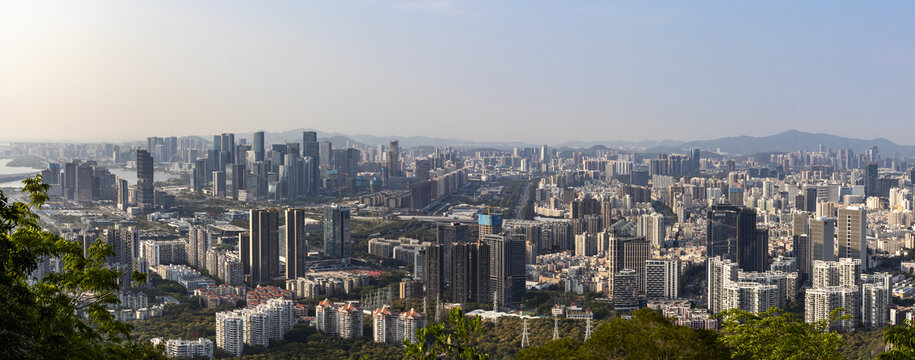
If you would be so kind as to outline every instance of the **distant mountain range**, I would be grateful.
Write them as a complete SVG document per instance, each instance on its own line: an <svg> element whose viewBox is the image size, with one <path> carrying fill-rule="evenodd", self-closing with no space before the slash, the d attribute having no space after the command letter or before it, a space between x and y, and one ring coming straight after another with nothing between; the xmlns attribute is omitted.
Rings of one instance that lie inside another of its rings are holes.
<svg viewBox="0 0 915 360"><path fill-rule="evenodd" d="M817 151L820 145L831 150L850 149L857 153L862 153L873 146L877 146L882 154L888 155L896 153L902 156L915 156L915 145L899 145L885 138L869 139L856 139L827 134L789 130L770 136L739 136L705 140L683 141L674 140L622 141L580 141L557 144L550 146L559 149L585 149L601 146L611 148L621 148L647 152L685 152L696 148L710 152L720 151L724 153L748 155L763 152ZM295 129L279 132L265 132L266 143L301 142L302 131L317 131L319 141L330 141L338 147L387 145L391 139L397 139L403 147L431 146L463 146L479 148L508 149L515 147L537 147L541 145L522 142L479 142L456 138L447 138L416 136L392 136L352 135L306 129ZM251 133L236 133L237 138L245 138L251 141Z"/></svg>

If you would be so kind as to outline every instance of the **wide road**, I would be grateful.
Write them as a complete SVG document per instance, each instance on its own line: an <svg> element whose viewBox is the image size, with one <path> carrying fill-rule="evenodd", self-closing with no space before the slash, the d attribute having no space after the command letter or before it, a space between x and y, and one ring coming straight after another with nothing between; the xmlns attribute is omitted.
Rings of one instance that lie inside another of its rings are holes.
<svg viewBox="0 0 915 360"><path fill-rule="evenodd" d="M530 196L531 189L533 184L529 181L525 186L521 196L518 202L513 210L513 219L520 219L523 212L524 208L528 201Z"/></svg>

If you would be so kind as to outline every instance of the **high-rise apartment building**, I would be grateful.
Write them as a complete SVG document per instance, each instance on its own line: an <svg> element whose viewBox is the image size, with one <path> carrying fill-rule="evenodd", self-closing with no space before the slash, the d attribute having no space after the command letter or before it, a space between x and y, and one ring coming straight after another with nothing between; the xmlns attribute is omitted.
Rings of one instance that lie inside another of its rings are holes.
<svg viewBox="0 0 915 360"><path fill-rule="evenodd" d="M452 271L451 290L453 301L460 303L472 302L479 303L489 303L491 299L489 266L490 262L490 249L488 243L455 243L452 247Z"/></svg>
<svg viewBox="0 0 915 360"><path fill-rule="evenodd" d="M721 310L738 309L751 313L759 313L767 311L772 307L778 306L778 300L781 295L777 286L773 285L767 285L754 282L730 282L724 286L724 292Z"/></svg>
<svg viewBox="0 0 915 360"><path fill-rule="evenodd" d="M452 248L454 243L464 243L469 241L469 227L458 222L452 223L438 223L436 227L436 242L443 247L443 278L446 288L450 286L453 277Z"/></svg>
<svg viewBox="0 0 915 360"><path fill-rule="evenodd" d="M443 275L444 269L443 265L444 261L444 248L441 244L425 243L424 254L425 267L424 268L424 283L426 296L432 299L440 299L443 292L444 286Z"/></svg>
<svg viewBox="0 0 915 360"><path fill-rule="evenodd" d="M858 322L859 316L860 292L859 288L855 286L830 286L832 287L807 289L805 295L805 322L812 323L823 320L829 320L832 311L842 308L845 310L839 313L840 316L846 314L850 315L850 319L840 320L833 327L833 329L840 329L844 331L854 331Z"/></svg>
<svg viewBox="0 0 915 360"><path fill-rule="evenodd" d="M733 261L716 256L708 259L707 278L707 293L708 309L710 313L716 314L726 309L725 294L725 288L732 282L738 281L738 266Z"/></svg>

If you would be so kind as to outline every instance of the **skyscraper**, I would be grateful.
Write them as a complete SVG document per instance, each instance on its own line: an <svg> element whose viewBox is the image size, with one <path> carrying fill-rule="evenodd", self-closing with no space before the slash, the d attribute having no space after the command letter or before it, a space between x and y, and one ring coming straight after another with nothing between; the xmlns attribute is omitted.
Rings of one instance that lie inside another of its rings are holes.
<svg viewBox="0 0 915 360"><path fill-rule="evenodd" d="M136 164L137 168L137 203L141 210L145 212L150 211L154 206L154 170L153 159L147 150L137 150L136 156L137 158Z"/></svg>
<svg viewBox="0 0 915 360"><path fill-rule="evenodd" d="M263 161L265 157L264 131L258 131L254 133L253 141L254 161Z"/></svg>
<svg viewBox="0 0 915 360"><path fill-rule="evenodd" d="M478 215L479 234L479 238L482 239L486 235L493 234L497 234L502 232L502 228L503 216L500 212L495 214L482 214Z"/></svg>
<svg viewBox="0 0 915 360"><path fill-rule="evenodd" d="M876 196L880 196L881 192L879 186L879 174L878 165L875 161L871 161L866 163L865 168L865 194L867 197Z"/></svg>
<svg viewBox="0 0 915 360"><path fill-rule="evenodd" d="M305 260L307 256L307 249L305 227L305 213L304 209L294 209L290 208L285 210L285 258L286 262L285 275L287 279L295 279L305 275Z"/></svg>
<svg viewBox="0 0 915 360"><path fill-rule="evenodd" d="M838 248L838 258L853 258L861 260L862 266L865 270L868 268L868 261L866 239L866 213L865 209L857 207L838 208L837 234Z"/></svg>
<svg viewBox="0 0 915 360"><path fill-rule="evenodd" d="M392 139L389 144L389 148L387 154L386 165L388 177L398 177L402 176L400 169L400 165L399 144L398 140Z"/></svg>
<svg viewBox="0 0 915 360"><path fill-rule="evenodd" d="M454 223L438 223L436 228L437 232L436 242L443 247L443 266L444 270L443 277L443 281L446 285L446 287L450 286L452 278L452 247L454 243L463 243L469 241L469 230L467 226L455 221Z"/></svg>
<svg viewBox="0 0 915 360"><path fill-rule="evenodd" d="M811 254L810 257L811 261L820 260L831 261L835 261L834 247L835 241L836 219L821 217L809 220L808 239L810 243Z"/></svg>
<svg viewBox="0 0 915 360"><path fill-rule="evenodd" d="M489 265L489 245L485 243L454 243L452 249L452 277L451 284L452 300L459 303L471 302L482 303L489 303L491 294L489 287L490 276Z"/></svg>
<svg viewBox="0 0 915 360"><path fill-rule="evenodd" d="M646 287L645 294L646 298L653 298L674 299L679 296L679 260L673 259L650 259L645 261L646 273Z"/></svg>
<svg viewBox="0 0 915 360"><path fill-rule="evenodd" d="M249 240L250 282L252 285L269 281L279 273L279 222L277 209L269 209L257 210L251 209L249 215Z"/></svg>
<svg viewBox="0 0 915 360"><path fill-rule="evenodd" d="M323 225L324 231L324 236L325 256L332 258L347 258L352 256L352 247L350 235L350 208L337 205L326 205L324 209Z"/></svg>
<svg viewBox="0 0 915 360"><path fill-rule="evenodd" d="M490 234L484 236L483 241L489 245L490 255L490 290L496 297L496 302L500 307L519 303L526 289L525 284L525 244L522 236L515 234L500 235Z"/></svg>
<svg viewBox="0 0 915 360"><path fill-rule="evenodd" d="M716 314L724 310L726 305L725 298L725 289L730 283L738 281L738 268L737 264L728 259L723 259L719 256L708 258L707 277L707 293L708 309L710 313Z"/></svg>
<svg viewBox="0 0 915 360"><path fill-rule="evenodd" d="M439 299L442 294L444 286L443 280L444 246L437 244L427 243L424 249L425 253L424 260L425 260L424 277L425 294L432 299Z"/></svg>
<svg viewBox="0 0 915 360"><path fill-rule="evenodd" d="M756 210L742 207L725 205L716 205L708 212L707 233L707 257L720 256L737 262L744 271L765 271L765 257L768 253L767 242L768 238L760 235L756 227Z"/></svg>
<svg viewBox="0 0 915 360"><path fill-rule="evenodd" d="M321 162L319 144L317 141L317 137L316 132L312 131L303 131L302 154L303 157L311 157L310 170L310 179L307 188L307 192L310 194L314 193L321 184L321 173L319 170Z"/></svg>

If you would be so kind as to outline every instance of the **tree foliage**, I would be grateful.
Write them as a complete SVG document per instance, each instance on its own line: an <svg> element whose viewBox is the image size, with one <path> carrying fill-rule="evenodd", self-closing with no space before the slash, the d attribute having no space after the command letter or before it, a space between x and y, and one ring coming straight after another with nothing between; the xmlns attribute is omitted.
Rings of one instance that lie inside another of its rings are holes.
<svg viewBox="0 0 915 360"><path fill-rule="evenodd" d="M23 181L23 193L28 195L28 202L11 202L0 190L0 345L4 350L3 357L23 359L73 358L80 359L115 358L123 359L140 358L164 358L164 353L147 342L138 342L130 338L130 325L116 321L107 310L107 305L117 303L118 271L104 267L105 261L114 254L111 247L98 241L90 247L85 256L80 244L70 242L41 228L39 215L32 212L48 200L47 192L50 186L42 183L40 175ZM61 272L50 274L30 284L28 277L45 258L59 257L63 262ZM136 272L131 278L137 282L146 279Z"/></svg>
<svg viewBox="0 0 915 360"><path fill-rule="evenodd" d="M467 318L461 308L455 307L450 311L447 323L433 323L422 329L418 330L416 335L417 341L411 344L408 339L404 341L404 359L428 360L441 359L485 360L490 357L486 354L480 353L474 346L473 338L482 332L481 321L479 317Z"/></svg>
<svg viewBox="0 0 915 360"><path fill-rule="evenodd" d="M880 355L878 359L887 360L915 359L915 322L910 320L898 325L886 329L883 336L884 340L887 345L892 345L892 349Z"/></svg>
<svg viewBox="0 0 915 360"><path fill-rule="evenodd" d="M810 324L806 323L795 315L776 308L772 308L766 312L754 314L736 309L726 311L719 315L721 339L723 343L733 348L733 358L763 359L841 359L840 347L845 343L839 334L829 330L838 321L847 319L848 315L838 316L845 309L838 309L832 312L829 319Z"/></svg>
<svg viewBox="0 0 915 360"><path fill-rule="evenodd" d="M716 335L713 331L697 330L675 325L654 310L641 309L634 312L631 319L617 318L602 324L595 329L590 339L582 343L569 339L554 340L544 345L521 350L517 355L517 359L690 359L698 358L709 359L724 359L729 357L729 349L716 341Z"/></svg>

